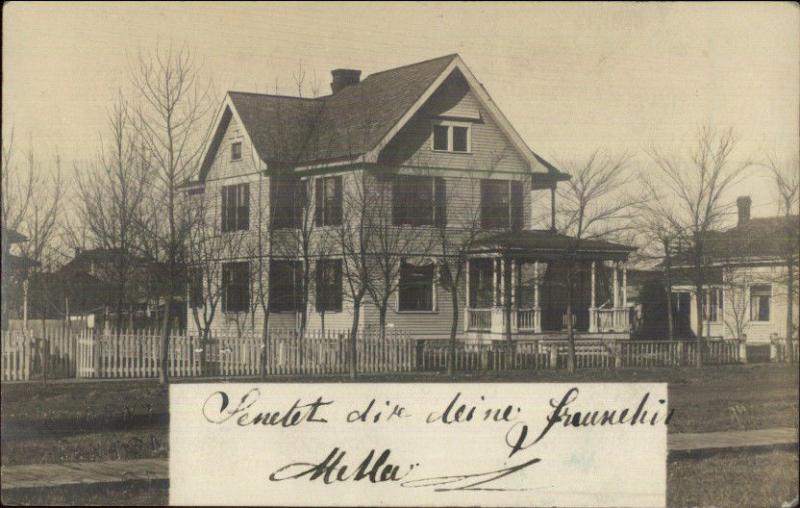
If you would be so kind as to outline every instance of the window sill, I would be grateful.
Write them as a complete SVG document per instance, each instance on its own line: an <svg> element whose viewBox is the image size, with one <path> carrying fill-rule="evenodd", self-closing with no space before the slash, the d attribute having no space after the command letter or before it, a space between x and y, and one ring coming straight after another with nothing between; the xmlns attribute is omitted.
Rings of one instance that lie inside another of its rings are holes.
<svg viewBox="0 0 800 508"><path fill-rule="evenodd" d="M748 321L748 323L746 324L753 325L757 325L765 326L771 325L775 324L771 321Z"/></svg>
<svg viewBox="0 0 800 508"><path fill-rule="evenodd" d="M431 149L432 152L439 153L447 154L466 155L473 155L473 151L455 151L447 150Z"/></svg>
<svg viewBox="0 0 800 508"><path fill-rule="evenodd" d="M437 314L440 312L437 310L398 310L394 312L397 314Z"/></svg>

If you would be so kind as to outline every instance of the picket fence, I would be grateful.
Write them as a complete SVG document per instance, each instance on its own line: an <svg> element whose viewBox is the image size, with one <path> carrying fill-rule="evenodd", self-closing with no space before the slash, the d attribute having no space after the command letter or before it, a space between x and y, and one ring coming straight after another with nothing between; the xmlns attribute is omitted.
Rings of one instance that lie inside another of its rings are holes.
<svg viewBox="0 0 800 508"><path fill-rule="evenodd" d="M263 362L268 375L300 375L343 374L349 372L350 345L348 330L306 331L302 336L294 330L272 330L265 341L258 335L213 335L205 340L197 335L175 334L170 337L167 353L169 376L179 378L209 376L234 377L258 377ZM94 333L87 329L78 333L65 329L51 329L40 335L18 331L2 333L2 380L19 380L66 377L95 378L153 378L158 376L160 365L160 334L156 331ZM390 330L382 340L372 332L358 334L356 342L356 369L358 373L381 373L446 370L449 356L448 341L414 339L397 330ZM576 368L634 368L691 366L696 363L698 351L695 340L675 341L587 341L576 342ZM562 369L567 366L568 347L565 341L517 341L510 347L505 343L478 344L457 342L454 360L454 371L480 371ZM743 361L741 343L737 341L707 340L703 356L703 364L735 364ZM791 351L797 360L797 342Z"/></svg>

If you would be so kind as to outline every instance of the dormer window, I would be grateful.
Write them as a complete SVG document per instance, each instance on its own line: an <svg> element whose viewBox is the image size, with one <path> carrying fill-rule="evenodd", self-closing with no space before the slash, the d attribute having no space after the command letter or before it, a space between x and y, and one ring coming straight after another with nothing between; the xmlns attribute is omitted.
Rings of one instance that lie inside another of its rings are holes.
<svg viewBox="0 0 800 508"><path fill-rule="evenodd" d="M468 153L471 151L470 130L470 123L465 123L445 121L434 121L432 125L432 150L436 151L458 153Z"/></svg>
<svg viewBox="0 0 800 508"><path fill-rule="evenodd" d="M231 161L237 161L242 159L242 144L240 140L235 142L231 143Z"/></svg>

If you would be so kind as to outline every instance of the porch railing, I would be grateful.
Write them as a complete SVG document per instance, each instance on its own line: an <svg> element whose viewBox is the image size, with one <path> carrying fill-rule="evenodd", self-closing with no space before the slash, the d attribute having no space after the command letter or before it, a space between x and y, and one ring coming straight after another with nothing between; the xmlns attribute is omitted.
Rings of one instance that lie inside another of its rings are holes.
<svg viewBox="0 0 800 508"><path fill-rule="evenodd" d="M602 308L590 309L590 331L599 332L626 332L630 330L631 324L631 307L620 307L618 308Z"/></svg>
<svg viewBox="0 0 800 508"><path fill-rule="evenodd" d="M516 323L518 331L531 331L533 332L541 330L541 310L538 308L530 308L526 309L517 309L517 318Z"/></svg>
<svg viewBox="0 0 800 508"><path fill-rule="evenodd" d="M490 331L492 324L492 309L481 309L467 308L467 314L468 330L473 331Z"/></svg>

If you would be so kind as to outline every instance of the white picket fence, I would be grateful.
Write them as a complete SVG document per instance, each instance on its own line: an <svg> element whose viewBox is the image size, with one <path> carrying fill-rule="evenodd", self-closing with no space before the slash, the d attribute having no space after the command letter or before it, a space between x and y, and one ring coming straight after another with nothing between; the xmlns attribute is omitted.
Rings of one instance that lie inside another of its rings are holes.
<svg viewBox="0 0 800 508"><path fill-rule="evenodd" d="M212 335L206 340L196 335L171 335L168 344L168 370L171 377L224 376L256 376L260 374L262 362L266 359L265 372L270 375L321 374L345 373L349 371L349 332L340 330L308 331L302 335L294 330L272 330L265 340L256 335ZM161 338L157 332L130 333L94 335L87 332L78 338L78 377L107 378L137 378L158 376ZM390 332L382 339L370 334L359 334L356 341L356 368L359 373L393 372L410 371L414 369L414 341L399 332Z"/></svg>
<svg viewBox="0 0 800 508"><path fill-rule="evenodd" d="M168 368L170 376L180 378L207 376L236 377L254 377L260 375L262 362L268 375L311 375L348 373L350 364L349 330L310 330L301 335L296 330L272 330L265 341L258 335L212 335L207 341L196 335L173 334L168 342ZM95 378L153 378L159 376L161 335L156 331L94 333L88 329L78 333L63 329L52 329L38 334L15 331L2 333L2 380L19 380L66 377ZM356 369L358 373L382 373L445 370L449 362L448 342L439 340L417 340L392 329L382 340L374 332L360 333L356 341ZM635 368L692 366L697 362L697 343L693 340L672 341L583 340L576 342L576 368ZM510 347L503 342L480 344L457 342L453 366L456 371L561 369L567 367L568 347L565 341L517 341ZM706 340L703 364L733 364L745 361L740 355L743 349L738 341ZM796 360L798 350L796 341L792 352Z"/></svg>

